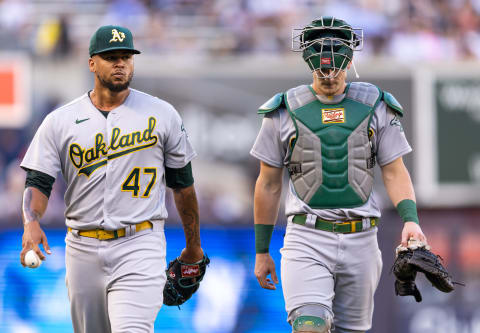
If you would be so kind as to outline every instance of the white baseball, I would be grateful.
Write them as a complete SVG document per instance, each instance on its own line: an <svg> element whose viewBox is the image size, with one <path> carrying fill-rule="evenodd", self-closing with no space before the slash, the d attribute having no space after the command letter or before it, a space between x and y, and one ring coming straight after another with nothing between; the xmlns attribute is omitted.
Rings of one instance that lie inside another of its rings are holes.
<svg viewBox="0 0 480 333"><path fill-rule="evenodd" d="M36 268L40 266L42 262L34 250L30 250L26 253L25 258L25 264L30 268Z"/></svg>

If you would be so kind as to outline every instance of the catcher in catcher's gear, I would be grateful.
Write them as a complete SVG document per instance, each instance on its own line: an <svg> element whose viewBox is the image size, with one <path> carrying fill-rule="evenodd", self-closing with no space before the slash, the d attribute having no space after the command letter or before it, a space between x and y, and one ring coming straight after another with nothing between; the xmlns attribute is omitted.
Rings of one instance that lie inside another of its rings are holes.
<svg viewBox="0 0 480 333"><path fill-rule="evenodd" d="M185 302L198 290L200 282L201 282L206 272L206 268L210 262L210 259L205 255L202 260L196 263L190 264L183 262L178 258L171 260L166 271L167 277L167 281L164 287L163 294L163 304L170 306L174 305L179 306Z"/></svg>
<svg viewBox="0 0 480 333"><path fill-rule="evenodd" d="M417 302L422 302L422 297L415 283L415 279L418 272L424 273L427 279L431 282L434 287L443 292L448 293L454 290L454 284L461 284L453 281L450 275L441 262L441 258L437 255L430 251L430 246L427 245L414 239L409 239L407 247L400 245L396 248L396 259L392 268L394 274L396 278L395 285L395 294L401 296L413 296Z"/></svg>
<svg viewBox="0 0 480 333"><path fill-rule="evenodd" d="M280 205L285 167L289 173L288 193L285 200L285 213L288 221L281 254L281 280L288 320L294 332L360 333L369 330L372 324L374 293L380 278L382 263L377 237L378 222L381 215L377 191L373 189L375 164L380 167L387 193L398 211L403 224L401 243L406 247L408 239L414 238L426 243L426 238L419 224L414 190L408 171L403 162L403 156L411 151L400 120L405 111L392 94L368 82L347 82L347 70L354 67L354 52L359 51L363 43L363 31L338 18L323 16L292 32L292 50L300 53L312 72L312 81L276 94L257 110L263 117L262 126L250 154L260 161L260 171L255 187L254 201L255 245L256 255L254 272L261 287L274 290L278 281L275 264L270 254L270 242Z"/></svg>

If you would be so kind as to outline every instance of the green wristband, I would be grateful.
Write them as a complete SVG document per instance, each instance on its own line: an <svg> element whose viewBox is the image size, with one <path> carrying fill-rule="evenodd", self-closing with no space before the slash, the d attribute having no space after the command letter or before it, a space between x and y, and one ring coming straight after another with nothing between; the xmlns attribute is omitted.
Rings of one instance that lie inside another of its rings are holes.
<svg viewBox="0 0 480 333"><path fill-rule="evenodd" d="M408 199L404 199L406 200L403 200L399 203L398 204L396 208L403 222L414 222L418 224L419 224L419 219L418 217L416 203L412 200Z"/></svg>
<svg viewBox="0 0 480 333"><path fill-rule="evenodd" d="M273 233L274 225L256 224L254 225L255 235L255 247L256 253L268 253L269 251L269 247L271 239Z"/></svg>

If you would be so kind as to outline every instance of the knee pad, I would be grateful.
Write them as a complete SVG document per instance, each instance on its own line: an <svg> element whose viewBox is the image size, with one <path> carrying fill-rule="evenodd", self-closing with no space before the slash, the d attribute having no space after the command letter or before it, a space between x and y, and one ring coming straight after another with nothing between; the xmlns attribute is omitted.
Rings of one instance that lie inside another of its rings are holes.
<svg viewBox="0 0 480 333"><path fill-rule="evenodd" d="M305 332L326 333L330 332L331 324L332 326L333 317L330 310L325 307L321 305L316 305L312 304L300 307L293 311L290 321L292 325L293 332Z"/></svg>

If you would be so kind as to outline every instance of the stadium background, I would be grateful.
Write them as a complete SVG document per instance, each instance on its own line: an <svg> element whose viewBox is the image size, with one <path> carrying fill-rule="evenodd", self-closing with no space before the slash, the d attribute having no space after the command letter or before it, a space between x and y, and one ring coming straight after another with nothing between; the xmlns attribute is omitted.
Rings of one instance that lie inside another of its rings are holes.
<svg viewBox="0 0 480 333"><path fill-rule="evenodd" d="M252 195L259 163L248 155L261 122L255 109L275 93L312 79L300 55L290 52L291 27L300 27L319 15L336 15L365 30L365 48L355 56L360 80L372 82L393 93L403 105L406 114L402 122L414 152L405 158L416 186L422 226L434 250L441 255L457 280L467 283L449 295L435 291L422 276L417 280L425 301L418 304L411 298L395 297L390 269L401 229L401 223L386 196L379 237L384 263L383 276L376 294L373 332L444 333L480 333L480 230L478 226L480 213L480 0L348 0L344 1L284 0L135 0L115 1L67 0L0 0L0 331L9 333L72 332L64 278L63 182L57 179L43 224L54 253L38 270L22 269L18 257L21 247L20 207L24 178L19 162L39 124L48 112L91 89L93 81L87 67L88 38L101 24L122 24L134 31L136 46L144 52L136 58L136 73L131 86L167 100L179 110L199 156L193 163L201 214L203 246L213 261L200 291L180 310L162 307L156 325L156 332L289 332L281 290L269 291L260 289L253 274L254 261ZM182 231L170 196L167 203L171 214L167 224L168 259L177 255L183 246ZM280 216L271 247L277 266L286 219Z"/></svg>

